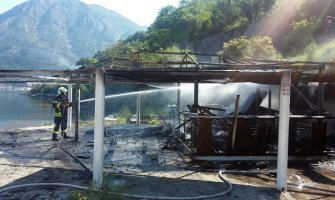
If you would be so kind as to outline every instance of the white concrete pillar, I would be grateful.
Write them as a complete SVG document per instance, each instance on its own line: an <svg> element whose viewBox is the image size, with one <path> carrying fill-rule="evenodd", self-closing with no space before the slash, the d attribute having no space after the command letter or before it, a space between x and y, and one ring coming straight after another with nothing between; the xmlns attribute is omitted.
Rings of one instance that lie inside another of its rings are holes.
<svg viewBox="0 0 335 200"><path fill-rule="evenodd" d="M72 131L72 107L73 106L69 107L68 114L68 119L69 129L71 133ZM73 96L72 84L69 84L68 87L68 98L70 102L74 102L73 101L72 95Z"/></svg>
<svg viewBox="0 0 335 200"><path fill-rule="evenodd" d="M105 104L105 92L104 73L102 69L97 69L96 72L95 95L95 115L94 138L94 144L93 167L93 180L96 185L97 186L101 186L101 185L103 181L103 169L104 147L104 126Z"/></svg>
<svg viewBox="0 0 335 200"><path fill-rule="evenodd" d="M289 132L289 125L290 103L290 98L291 78L291 74L289 70L283 73L281 80L280 95L279 123L278 140L277 175L277 183L276 188L281 191L286 190L287 184L287 177L288 155Z"/></svg>

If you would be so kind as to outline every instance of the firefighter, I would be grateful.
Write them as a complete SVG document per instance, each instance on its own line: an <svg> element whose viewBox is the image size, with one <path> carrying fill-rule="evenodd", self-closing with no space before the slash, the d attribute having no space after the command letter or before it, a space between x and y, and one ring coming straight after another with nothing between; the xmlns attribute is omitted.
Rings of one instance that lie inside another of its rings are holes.
<svg viewBox="0 0 335 200"><path fill-rule="evenodd" d="M61 137L65 139L65 138L69 138L66 132L67 125L68 107L72 106L72 103L68 101L67 93L67 89L61 86L58 90L58 94L55 98L52 103L52 107L55 109L54 112L54 128L52 134L52 140L55 141L59 141L58 136L59 128L61 128Z"/></svg>

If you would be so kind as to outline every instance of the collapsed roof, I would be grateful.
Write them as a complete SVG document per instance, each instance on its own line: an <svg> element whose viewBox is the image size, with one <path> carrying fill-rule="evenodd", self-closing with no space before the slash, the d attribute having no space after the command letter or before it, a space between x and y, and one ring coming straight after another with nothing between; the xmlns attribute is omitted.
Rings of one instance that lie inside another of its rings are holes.
<svg viewBox="0 0 335 200"><path fill-rule="evenodd" d="M251 82L261 84L271 84L278 85L281 79L282 73L289 70L291 72L292 82L294 85L300 81L305 82L316 82L335 83L335 63L329 62L313 62L291 61L250 60L222 56L218 55L200 54L196 54L185 52L155 52L139 51L126 58L114 58L99 62L91 66L83 66L74 70L0 70L0 83L16 83L39 82L46 82L76 84L77 83L81 84L94 83L94 76L92 76L97 68L102 68L105 73L105 80L107 84L110 83L236 83ZM165 56L163 59L147 60L142 57L149 54Z"/></svg>

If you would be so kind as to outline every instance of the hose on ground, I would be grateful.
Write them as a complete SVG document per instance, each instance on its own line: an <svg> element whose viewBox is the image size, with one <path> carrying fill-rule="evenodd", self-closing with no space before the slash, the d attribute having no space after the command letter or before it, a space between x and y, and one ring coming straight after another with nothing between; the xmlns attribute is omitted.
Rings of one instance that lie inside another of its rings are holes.
<svg viewBox="0 0 335 200"><path fill-rule="evenodd" d="M170 197L150 196L136 195L120 193L112 192L108 192L111 194L120 195L124 197L134 198L141 199L153 199L158 200L156 199L163 200L178 200L183 199L190 200L207 199L222 196L229 193L232 189L232 184L225 178L223 174L225 172L222 170L219 171L219 176L221 180L228 184L229 188L226 190L222 192L216 194L210 195L205 195L194 197ZM98 191L100 190L90 188L85 186L81 186L63 183L33 183L29 184L25 184L13 186L11 186L4 188L0 189L0 193L7 192L13 190L20 189L28 187L65 187L82 190L89 190Z"/></svg>
<svg viewBox="0 0 335 200"><path fill-rule="evenodd" d="M68 151L62 146L62 142L60 142L59 145L60 149L62 150L69 155L83 167L90 175L93 175L92 171L79 159L74 155Z"/></svg>
<svg viewBox="0 0 335 200"><path fill-rule="evenodd" d="M270 171L246 171L226 170L219 170L219 176L222 181L228 184L229 188L222 192L216 194L210 195L205 195L194 197L179 197L147 196L139 195L125 194L113 192L109 192L110 194L119 195L125 197L143 199L148 199L171 200L184 199L188 200L205 199L218 197L229 193L232 189L232 184L225 178L223 174L269 174L276 173L276 170ZM94 189L84 186L62 183L32 183L30 184L23 184L14 186L10 186L5 188L0 188L0 193L7 192L13 190L20 189L28 187L65 187L82 190L86 190L99 191L98 189ZM92 171L79 159L67 150L62 146L62 141L59 144L60 149L64 151L74 159L92 176ZM297 175L289 174L294 177L298 180L298 184L290 183L301 187L303 184L302 178Z"/></svg>
<svg viewBox="0 0 335 200"><path fill-rule="evenodd" d="M0 193L7 192L13 190L25 188L30 187L67 187L77 189L83 190L87 190L89 188L87 187L81 186L69 184L63 183L33 183L29 184L23 184L19 185L11 186L4 188L0 189Z"/></svg>
<svg viewBox="0 0 335 200"><path fill-rule="evenodd" d="M216 194L210 195L206 195L194 197L169 197L149 196L136 195L128 194L123 194L111 192L111 194L116 194L125 197L144 199L150 199L171 200L180 200L184 199L188 200L197 199L206 199L210 198L219 197L229 193L232 189L233 187L231 183L223 176L223 172L224 174L226 172L222 170L219 171L219 176L222 181L228 184L229 188L226 190L222 192ZM90 190L91 188L86 187L82 186L67 184L56 183L52 183L52 185L48 185L48 183L35 183L39 186L60 186L67 187L84 190ZM62 150L69 155L79 163L86 171L92 175L92 171L79 159L74 155L67 150L62 146L63 142L60 142L59 145L60 149ZM35 185L28 184L24 184L23 187L31 187ZM0 192L1 194L1 189Z"/></svg>
<svg viewBox="0 0 335 200"><path fill-rule="evenodd" d="M226 174L274 174L277 172L274 170L270 170L262 171L256 170L250 171L232 170L220 170L222 171Z"/></svg>
<svg viewBox="0 0 335 200"><path fill-rule="evenodd" d="M224 173L227 174L266 174L270 175L271 174L275 174L276 172L276 170L259 171L255 170L256 171L243 171L229 170L225 170ZM287 173L292 177L294 177L297 181L297 183L289 182L288 183L292 185L296 185L297 186L301 189L303 185L304 184L302 179L301 177L297 175L292 173Z"/></svg>
<svg viewBox="0 0 335 200"><path fill-rule="evenodd" d="M298 181L294 183L292 182L287 182L292 185L299 186L297 187L301 189L302 188L304 184L302 178L299 176L295 174L291 173L289 173L290 176L295 178L295 179Z"/></svg>

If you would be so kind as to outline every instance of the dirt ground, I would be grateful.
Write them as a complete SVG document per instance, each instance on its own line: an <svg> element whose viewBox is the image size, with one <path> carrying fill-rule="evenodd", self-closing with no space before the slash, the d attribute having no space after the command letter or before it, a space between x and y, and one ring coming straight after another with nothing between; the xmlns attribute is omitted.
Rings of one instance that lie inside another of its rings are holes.
<svg viewBox="0 0 335 200"><path fill-rule="evenodd" d="M149 199L144 196L150 196L157 199L164 197L175 197L175 199L195 199L199 197L206 199L322 199L335 199L335 161L331 159L324 161L318 161L293 164L289 163L288 191L280 192L275 189L276 182L275 175L276 163L261 162L257 163L195 163L177 146L166 145L171 138L163 126L135 125L126 126L115 126L106 128L104 148L105 152L104 163L104 186L108 186L109 190L126 195L136 195L142 199ZM80 129L79 142L73 142L71 138L60 142L51 141L50 127L27 130L12 130L0 132L0 199L78 199L80 195L92 197L96 195L91 189L87 191L66 187L44 186L37 186L37 183L59 183L91 187L92 174L60 148L60 146L79 159L88 169L93 170L93 130L89 127ZM225 179L233 185L229 193L215 197L209 197L229 190L229 185L217 176L220 169L224 170L247 171L252 172L256 171L265 173L247 174L236 173L230 174L223 174ZM103 193L99 196L103 199L131 199L133 198ZM7 190L8 187L29 183L29 187Z"/></svg>

